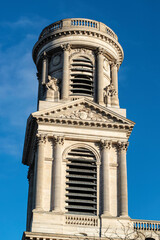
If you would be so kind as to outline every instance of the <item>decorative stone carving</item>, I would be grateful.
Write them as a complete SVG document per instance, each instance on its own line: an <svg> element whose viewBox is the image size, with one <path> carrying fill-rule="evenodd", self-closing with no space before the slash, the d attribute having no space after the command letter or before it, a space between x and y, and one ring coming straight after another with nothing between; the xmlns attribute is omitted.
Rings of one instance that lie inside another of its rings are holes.
<svg viewBox="0 0 160 240"><path fill-rule="evenodd" d="M129 142L122 142L118 141L118 149L123 151L127 151L129 144Z"/></svg>
<svg viewBox="0 0 160 240"><path fill-rule="evenodd" d="M79 54L81 54L87 57L88 56L91 58L93 63L94 63L95 60L93 51L88 49L82 48L78 48L76 49L72 49L72 52L69 57L70 59L76 55Z"/></svg>
<svg viewBox="0 0 160 240"><path fill-rule="evenodd" d="M45 144L47 139L47 135L43 134L37 134L36 137L36 141L37 145L44 144Z"/></svg>
<svg viewBox="0 0 160 240"><path fill-rule="evenodd" d="M111 84L107 86L104 90L105 92L105 96L108 97L112 97L116 95L116 91L114 86L111 82Z"/></svg>
<svg viewBox="0 0 160 240"><path fill-rule="evenodd" d="M54 145L58 144L59 145L63 145L64 143L64 138L65 140L64 136L55 136L54 135L53 140Z"/></svg>
<svg viewBox="0 0 160 240"><path fill-rule="evenodd" d="M43 59L48 59L48 56L46 52L44 51L42 55L42 59L45 60Z"/></svg>
<svg viewBox="0 0 160 240"><path fill-rule="evenodd" d="M88 226L98 226L98 219L96 217L92 217L88 216L88 217L79 216L69 215L71 216L66 216L65 219L65 224L77 225Z"/></svg>
<svg viewBox="0 0 160 240"><path fill-rule="evenodd" d="M107 106L109 106L116 105L117 101L117 92L114 85L111 83L111 84L107 86L104 90L104 101Z"/></svg>
<svg viewBox="0 0 160 240"><path fill-rule="evenodd" d="M101 150L105 148L106 149L110 149L112 146L112 141L104 140L100 140L100 144Z"/></svg>
<svg viewBox="0 0 160 240"><path fill-rule="evenodd" d="M57 80L57 79L53 77L53 79L49 74L48 76L48 83L46 85L46 89L47 87L48 91L58 91Z"/></svg>
<svg viewBox="0 0 160 240"><path fill-rule="evenodd" d="M96 54L99 55L103 55L104 53L104 49L100 47L98 48L97 49Z"/></svg>
<svg viewBox="0 0 160 240"><path fill-rule="evenodd" d="M67 44L61 45L61 48L65 51L70 51L71 50L71 46L68 42Z"/></svg>
<svg viewBox="0 0 160 240"><path fill-rule="evenodd" d="M79 120L77 119L81 120L79 119L85 120L100 121L104 121L104 123L107 119L108 121L108 118L104 117L101 116L103 115L93 112L94 111L90 111L92 110L88 108L86 109L87 108L83 108L81 109L75 110L70 113L71 114L66 114L66 113L59 116L61 118L75 119ZM109 119L109 121L112 122L112 119Z"/></svg>
<svg viewBox="0 0 160 240"><path fill-rule="evenodd" d="M46 86L46 90L45 95L46 100L51 100L53 101L57 99L58 101L59 97L59 94L58 81L56 78L52 77L49 75L48 76L48 81L45 86Z"/></svg>

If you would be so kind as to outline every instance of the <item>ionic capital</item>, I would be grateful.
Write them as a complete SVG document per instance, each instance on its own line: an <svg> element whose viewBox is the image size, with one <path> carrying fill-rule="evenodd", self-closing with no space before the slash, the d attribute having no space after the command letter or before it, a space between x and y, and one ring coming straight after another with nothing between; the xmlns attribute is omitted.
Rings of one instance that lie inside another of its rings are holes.
<svg viewBox="0 0 160 240"><path fill-rule="evenodd" d="M99 55L103 55L105 50L103 48L99 47L98 49L97 47L96 54Z"/></svg>
<svg viewBox="0 0 160 240"><path fill-rule="evenodd" d="M111 62L110 61L111 69L114 68L115 68L119 69L119 65L120 66L118 62L117 61L116 59L115 61Z"/></svg>
<svg viewBox="0 0 160 240"><path fill-rule="evenodd" d="M122 151L127 151L129 144L129 142L118 142L117 145L118 145L118 149Z"/></svg>
<svg viewBox="0 0 160 240"><path fill-rule="evenodd" d="M112 146L112 141L104 140L100 140L100 144L101 150L106 149L110 149Z"/></svg>
<svg viewBox="0 0 160 240"><path fill-rule="evenodd" d="M43 144L45 144L47 140L47 135L45 134L37 134L36 137L36 142L38 145Z"/></svg>
<svg viewBox="0 0 160 240"><path fill-rule="evenodd" d="M64 136L54 136L53 139L53 144L56 145L63 145L64 143L64 138L65 140Z"/></svg>
<svg viewBox="0 0 160 240"><path fill-rule="evenodd" d="M67 44L61 45L61 47L63 50L64 51L70 51L71 50L71 46L68 42Z"/></svg>
<svg viewBox="0 0 160 240"><path fill-rule="evenodd" d="M42 55L42 60L47 60L48 58L48 56L46 52L44 51Z"/></svg>

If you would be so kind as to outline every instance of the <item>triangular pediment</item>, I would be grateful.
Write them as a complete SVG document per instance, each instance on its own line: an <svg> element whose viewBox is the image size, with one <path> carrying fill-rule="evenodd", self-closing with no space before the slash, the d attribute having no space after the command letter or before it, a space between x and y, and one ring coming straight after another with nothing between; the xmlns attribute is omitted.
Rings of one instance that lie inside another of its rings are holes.
<svg viewBox="0 0 160 240"><path fill-rule="evenodd" d="M69 120L73 121L71 122L77 121L86 122L116 124L134 125L134 122L133 122L122 116L110 110L106 107L101 106L97 104L86 98L85 98L73 101L64 104L60 104L51 108L39 111L32 114L32 116L40 120L44 119L53 122L52 120L56 119L62 122Z"/></svg>

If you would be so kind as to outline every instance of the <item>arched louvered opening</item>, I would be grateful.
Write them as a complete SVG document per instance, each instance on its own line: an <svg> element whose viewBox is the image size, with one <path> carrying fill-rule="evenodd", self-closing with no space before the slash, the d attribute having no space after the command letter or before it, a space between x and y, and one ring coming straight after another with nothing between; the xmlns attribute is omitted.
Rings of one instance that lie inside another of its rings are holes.
<svg viewBox="0 0 160 240"><path fill-rule="evenodd" d="M96 215L97 213L97 172L96 159L94 154L89 150L85 148L79 147L74 149L73 149L68 153L67 158L66 182L66 209L68 213L75 214L92 215Z"/></svg>
<svg viewBox="0 0 160 240"><path fill-rule="evenodd" d="M88 96L92 97L94 93L93 74L93 66L92 61L88 58L81 56L78 57L72 60L71 65L70 84L70 95L73 96L78 96L76 95L83 96Z"/></svg>

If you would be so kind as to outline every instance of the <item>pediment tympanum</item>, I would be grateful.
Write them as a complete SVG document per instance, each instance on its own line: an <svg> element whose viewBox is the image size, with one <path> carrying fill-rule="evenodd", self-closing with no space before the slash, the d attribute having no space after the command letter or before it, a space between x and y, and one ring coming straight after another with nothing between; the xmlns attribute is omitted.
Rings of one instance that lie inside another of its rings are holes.
<svg viewBox="0 0 160 240"><path fill-rule="evenodd" d="M128 129L128 127L132 127L133 129L134 124L135 123L118 114L106 108L95 103L88 99L83 98L85 99L81 99L69 102L66 104L59 105L52 108L47 109L33 113L32 117L36 118L38 122L43 122L48 123L46 122L57 124L65 124L70 123L68 124L78 125L75 123L80 123L80 125L82 125L100 127L110 126L110 128L114 127L115 128L119 126L124 127L124 124Z"/></svg>

